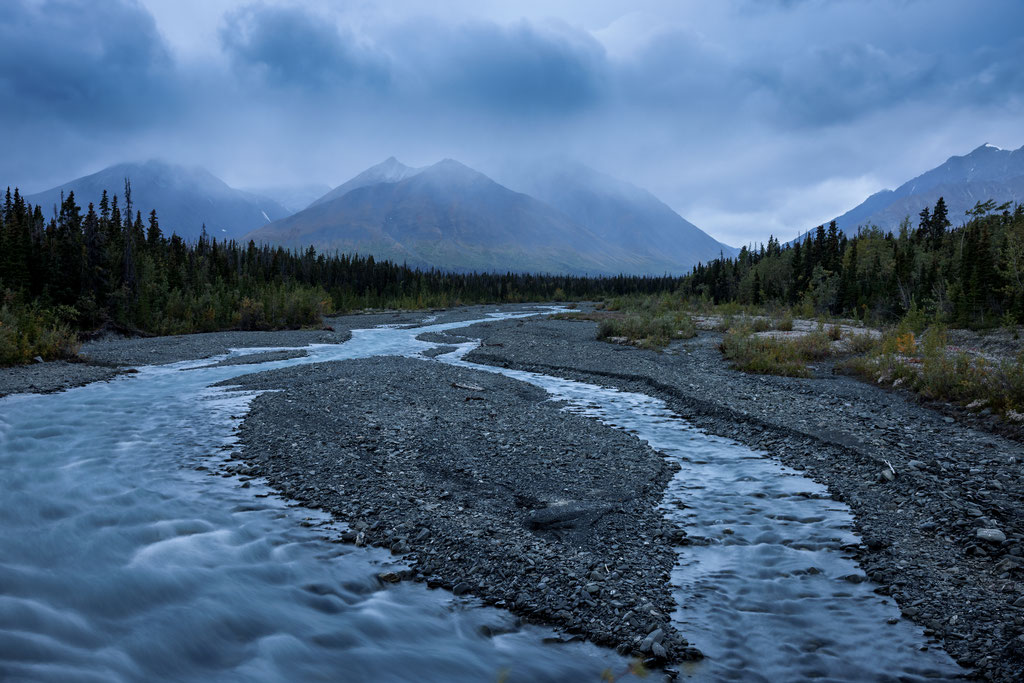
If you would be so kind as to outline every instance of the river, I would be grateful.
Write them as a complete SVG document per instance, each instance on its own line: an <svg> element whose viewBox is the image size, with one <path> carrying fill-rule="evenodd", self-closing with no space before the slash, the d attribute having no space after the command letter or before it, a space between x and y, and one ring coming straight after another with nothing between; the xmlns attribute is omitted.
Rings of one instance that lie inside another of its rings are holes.
<svg viewBox="0 0 1024 683"><path fill-rule="evenodd" d="M411 582L383 588L376 576L397 564L387 552L335 543L341 524L282 499L258 482L213 475L234 442L234 432L255 394L210 387L243 374L299 364L387 355L418 356L436 344L416 340L417 335L467 326L469 322L356 330L344 345L311 345L305 357L254 365L212 366L217 359L140 367L138 373L49 395L17 395L0 399L0 464L4 478L0 517L0 678L7 680L180 680L525 681L600 680L603 669L625 670L625 659L586 643L552 643L554 631L520 624L509 614ZM824 488L741 445L704 434L688 426L655 398L537 374L470 364L463 358L475 342L432 360L501 373L542 387L572 410L634 434L683 466L664 495L664 513L708 544L683 547L673 581L680 607L675 617L682 633L709 657L684 669L681 677L697 680L772 680L816 677L828 680L906 680L954 678L960 671L942 650L932 647L889 599L878 596L843 547L855 542L848 508L828 498ZM268 349L235 349L229 357ZM489 320L524 315L496 313Z"/></svg>

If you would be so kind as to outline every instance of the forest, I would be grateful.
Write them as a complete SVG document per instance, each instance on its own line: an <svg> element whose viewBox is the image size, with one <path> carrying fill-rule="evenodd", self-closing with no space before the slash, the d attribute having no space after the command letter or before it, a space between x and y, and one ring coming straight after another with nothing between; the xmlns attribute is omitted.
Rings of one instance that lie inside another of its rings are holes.
<svg viewBox="0 0 1024 683"><path fill-rule="evenodd" d="M844 315L875 323L891 322L914 310L938 322L955 327L985 328L1024 322L1024 205L997 204L993 201L978 202L959 226L953 226L943 198L939 198L934 208L921 210L916 226L906 217L896 235L873 227L862 228L850 238L840 232L834 221L826 228L823 224L785 247L773 238L757 249L743 248L737 258L722 258L696 267L682 282L681 293L686 297L709 300L714 303L771 304L795 308L799 315Z"/></svg>
<svg viewBox="0 0 1024 683"><path fill-rule="evenodd" d="M312 247L301 253L263 245L213 240L205 233L193 243L162 230L155 210L146 217L132 205L130 182L126 182L122 201L106 192L84 211L70 192L47 219L41 206L27 204L17 189L6 193L0 217L0 364L74 356L81 335L109 328L128 334L176 334L231 329L280 329L319 324L325 314L369 308L421 308L484 303L595 299L627 295L671 294L684 301L791 307L799 315L843 315L874 323L893 321L913 310L947 325L978 328L1015 324L1024 319L1024 206L981 202L954 228L943 199L920 213L916 227L906 218L897 234L865 227L849 238L832 222L785 246L773 237L758 248L744 247L737 256L701 264L685 277L599 277L512 273L458 273L419 269L353 254L318 254Z"/></svg>
<svg viewBox="0 0 1024 683"><path fill-rule="evenodd" d="M367 256L317 253L312 247L301 254L264 245L212 239L204 233L194 244L162 229L155 210L145 219L132 203L130 181L126 183L122 200L105 192L83 211L72 192L46 217L43 207L27 204L18 190L7 190L0 216L0 364L24 363L37 356L47 360L75 355L81 334L109 328L127 334L177 334L228 329L278 329L320 324L322 315L367 308L426 308L468 304L563 300L675 291L682 280L676 277L594 277L512 273L458 273L416 269Z"/></svg>

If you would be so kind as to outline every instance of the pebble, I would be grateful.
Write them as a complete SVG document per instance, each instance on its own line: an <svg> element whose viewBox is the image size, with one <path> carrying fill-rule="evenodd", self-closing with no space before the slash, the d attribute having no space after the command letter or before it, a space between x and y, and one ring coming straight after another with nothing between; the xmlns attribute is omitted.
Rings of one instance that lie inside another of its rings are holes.
<svg viewBox="0 0 1024 683"><path fill-rule="evenodd" d="M1005 533L998 529L992 528L982 528L977 530L976 535L977 538L983 540L993 543L1003 543L1006 539Z"/></svg>

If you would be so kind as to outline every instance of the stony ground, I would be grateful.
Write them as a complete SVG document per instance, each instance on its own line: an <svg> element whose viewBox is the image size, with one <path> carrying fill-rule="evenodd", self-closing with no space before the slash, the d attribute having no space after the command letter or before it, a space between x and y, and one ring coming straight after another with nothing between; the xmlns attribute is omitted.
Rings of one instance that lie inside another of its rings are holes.
<svg viewBox="0 0 1024 683"><path fill-rule="evenodd" d="M655 509L674 470L662 456L634 438L591 420L562 412L543 390L508 378L415 359L388 357L290 368L242 378L243 388L285 389L258 397L239 431L248 473L267 477L276 488L305 505L322 509L349 523L348 541L390 548L410 563L413 577L481 600L627 653L664 662L699 656L668 622L674 608L668 578L676 559L673 547L682 537Z"/></svg>
<svg viewBox="0 0 1024 683"><path fill-rule="evenodd" d="M682 540L649 513L670 473L656 454L620 434L558 411L534 389L501 377L409 360L375 359L252 375L248 382L286 388L286 392L261 396L244 426L246 467L267 474L294 498L331 509L352 523L351 541L385 545L408 555L421 578L628 649L687 656L685 641L666 626L665 562L673 560L669 542ZM835 373L823 362L809 380L746 375L729 369L716 347L720 335L709 331L659 352L596 342L594 322L540 319L483 323L456 332L484 340L469 360L536 371L656 395L698 427L755 446L828 486L833 496L851 505L863 543L859 558L868 575L899 602L905 617L921 624L974 676L994 680L1020 680L1024 665L1024 451L1020 442L996 434L990 419L969 417L944 404L922 405L907 393L882 389ZM134 365L214 356L239 346L292 346L346 340L349 329L420 320L423 313L332 318L329 330L264 333L233 332L140 340L110 338L85 345L83 363L49 363L0 371L0 393L46 391L105 378ZM634 468L628 482L604 480L600 472L614 456ZM479 318L480 308L442 314L461 321Z"/></svg>
<svg viewBox="0 0 1024 683"><path fill-rule="evenodd" d="M487 344L468 356L468 360L541 372L660 396L697 427L759 448L828 486L832 495L851 506L864 542L859 559L870 577L898 601L906 618L913 619L941 640L954 658L981 678L1020 681L1024 660L1024 447L987 430L985 422L963 423L900 392L887 391L818 367L815 378L803 379L746 375L729 369L717 349L718 333L705 332L662 353L594 341L596 326L591 322L556 320L486 323L458 331Z"/></svg>

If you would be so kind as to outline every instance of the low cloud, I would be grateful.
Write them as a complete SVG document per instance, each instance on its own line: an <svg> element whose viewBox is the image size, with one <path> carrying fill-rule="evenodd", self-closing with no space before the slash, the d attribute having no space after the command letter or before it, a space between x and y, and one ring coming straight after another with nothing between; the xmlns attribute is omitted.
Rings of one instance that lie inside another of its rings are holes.
<svg viewBox="0 0 1024 683"><path fill-rule="evenodd" d="M524 20L507 26L477 21L449 27L436 25L412 42L414 50L396 45L396 49L404 58L406 67L426 90L441 103L478 108L500 116L571 114L596 105L606 94L608 70L603 47L589 35L557 24L534 25Z"/></svg>
<svg viewBox="0 0 1024 683"><path fill-rule="evenodd" d="M156 156L205 166L236 185L316 180L334 184L393 153L413 165L451 156L487 170L506 157L566 155L649 189L714 236L735 243L796 234L850 208L852 195L895 185L985 141L1007 147L1020 146L1024 101L1024 38L1019 35L1024 6L1015 0L927 0L841 2L724 0L712 4L666 0L644 0L631 12L603 0L557 6L526 0L513 12L505 5L463 1L436 10L418 3L251 2L215 0L178 0L172 10L160 0L9 0L0 4L0 119L7 132L0 181L37 190L117 161ZM196 32L211 38L198 48ZM159 24L145 6L156 7Z"/></svg>
<svg viewBox="0 0 1024 683"><path fill-rule="evenodd" d="M5 104L0 115L7 125L18 126L25 122L38 123L40 118L87 131L91 129L120 129L146 126L150 117L168 105L174 77L170 56L150 14L138 4L116 0L96 0L87 4L63 0L8 0L0 6L0 98Z"/></svg>
<svg viewBox="0 0 1024 683"><path fill-rule="evenodd" d="M273 86L291 89L308 89L324 92L358 83L382 88L389 82L389 69L385 58L371 47L360 41L350 32L340 30L331 17L317 16L298 7L285 7L251 4L232 11L226 15L219 33L222 46L237 69L246 75L255 74Z"/></svg>

